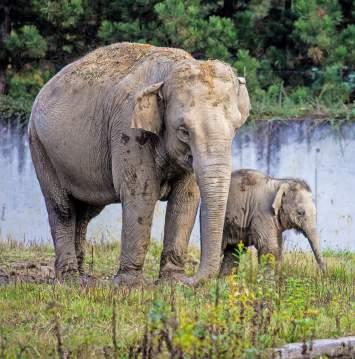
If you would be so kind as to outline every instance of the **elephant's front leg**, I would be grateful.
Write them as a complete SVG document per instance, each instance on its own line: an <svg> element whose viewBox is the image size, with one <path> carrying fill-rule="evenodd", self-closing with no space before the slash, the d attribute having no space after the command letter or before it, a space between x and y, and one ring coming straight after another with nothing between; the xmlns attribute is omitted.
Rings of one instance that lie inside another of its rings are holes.
<svg viewBox="0 0 355 359"><path fill-rule="evenodd" d="M269 255L273 256L277 264L278 264L281 258L282 248L279 244L280 244L278 237L278 233L276 229L267 230L269 231L265 231L261 234L259 234L258 239L255 243L258 253L258 259L259 265L262 261L263 256ZM269 259L266 259L265 265L270 266Z"/></svg>
<svg viewBox="0 0 355 359"><path fill-rule="evenodd" d="M186 176L175 184L169 196L166 212L163 247L160 265L160 278L165 279L178 279L180 275L184 273L184 266L187 253L188 244L195 220L200 198L200 194L193 174Z"/></svg>
<svg viewBox="0 0 355 359"><path fill-rule="evenodd" d="M122 218L121 250L120 261L120 267L113 281L119 285L127 285L131 286L143 284L143 266L149 243L152 221L156 200L150 196L143 196L130 196L123 201L122 206L123 211Z"/></svg>

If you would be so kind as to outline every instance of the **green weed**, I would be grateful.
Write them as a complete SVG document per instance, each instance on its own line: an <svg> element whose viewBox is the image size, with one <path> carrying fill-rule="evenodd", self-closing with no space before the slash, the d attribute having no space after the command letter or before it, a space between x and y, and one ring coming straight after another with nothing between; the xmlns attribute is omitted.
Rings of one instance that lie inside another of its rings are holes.
<svg viewBox="0 0 355 359"><path fill-rule="evenodd" d="M32 358L52 356L82 358L98 357L177 358L236 358L266 357L269 349L288 342L354 334L355 294L354 253L326 253L327 269L325 275L319 272L310 253L295 252L286 254L279 269L272 257L264 257L260 266L253 260L251 251L247 251L241 256L238 273L223 280L213 280L198 288L188 288L178 284L153 284L138 288L117 288L104 284L93 287L78 287L56 284L41 284L17 282L0 287L0 357L9 358L17 357ZM53 252L50 246L30 244L25 245L3 240L0 244L0 265L8 270L17 262L52 261ZM86 269L97 278L107 278L113 275L117 267L119 248L117 244L98 241L88 244ZM161 247L157 242L152 242L145 265L146 278L152 282L157 279ZM189 255L190 271L195 267L198 254L194 248Z"/></svg>

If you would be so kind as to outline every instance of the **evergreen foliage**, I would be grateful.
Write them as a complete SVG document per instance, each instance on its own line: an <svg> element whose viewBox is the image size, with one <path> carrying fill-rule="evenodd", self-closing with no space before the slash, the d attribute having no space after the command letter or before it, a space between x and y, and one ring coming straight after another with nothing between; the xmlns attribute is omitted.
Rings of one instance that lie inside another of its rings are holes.
<svg viewBox="0 0 355 359"><path fill-rule="evenodd" d="M217 58L232 64L240 75L246 76L255 109L261 108L260 103L266 101L265 97L274 96L279 101L282 97L295 104L309 105L322 111L322 106L352 106L355 96L355 0L230 0L220 1L204 0L50 0L12 1L4 0L0 5L0 93L16 99L32 100L40 88L47 79L65 65L93 49L106 44L123 41L144 42L156 45L184 48L200 59Z"/></svg>

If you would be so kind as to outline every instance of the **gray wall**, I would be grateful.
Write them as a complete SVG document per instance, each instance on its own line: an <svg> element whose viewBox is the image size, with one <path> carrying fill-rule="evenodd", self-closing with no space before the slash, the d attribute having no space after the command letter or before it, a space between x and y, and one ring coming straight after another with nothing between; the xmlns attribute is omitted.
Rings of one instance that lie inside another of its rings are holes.
<svg viewBox="0 0 355 359"><path fill-rule="evenodd" d="M355 123L343 121L337 128L328 122L308 120L287 121L259 121L253 126L244 127L236 137L233 148L233 168L255 168L277 177L297 177L305 179L312 188L318 211L318 226L324 248L355 250L355 227L353 223L353 216L355 212L355 162ZM0 236L5 237L10 236L18 240L37 241L49 241L50 237L46 211L31 161L26 134L17 129L0 125ZM120 205L110 205L89 225L89 238L94 239L116 239L120 237L121 223L121 212ZM152 235L156 239L161 239L164 220L165 204L158 204L156 210ZM286 232L287 243L290 248L310 249L306 240L302 235ZM192 235L194 242L198 243L199 233L197 222Z"/></svg>

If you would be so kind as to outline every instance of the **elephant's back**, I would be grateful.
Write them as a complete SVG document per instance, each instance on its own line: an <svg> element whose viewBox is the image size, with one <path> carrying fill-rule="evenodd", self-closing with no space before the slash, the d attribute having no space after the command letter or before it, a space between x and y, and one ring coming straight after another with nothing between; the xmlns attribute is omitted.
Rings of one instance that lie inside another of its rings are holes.
<svg viewBox="0 0 355 359"><path fill-rule="evenodd" d="M132 73L144 60L154 56L162 58L167 58L173 61L179 61L188 58L192 58L190 54L180 49L157 47L148 44L128 43L118 43L99 48L93 51L76 61L67 65L50 80L45 85L39 93L33 106L32 113L43 114L47 114L47 120L55 118L55 123L61 117L71 118L74 111L76 118L81 117L80 112L87 114L92 110L99 108L100 100L105 104L109 104L110 100L114 101L112 91L113 86L119 89L119 84L127 75Z"/></svg>
<svg viewBox="0 0 355 359"><path fill-rule="evenodd" d="M99 48L89 53L80 59L70 64L59 73L68 82L75 82L79 80L83 80L89 84L98 84L110 81L118 82L134 70L135 66L139 64L149 57L157 55L179 61L188 58L192 58L191 55L183 50L172 48L158 47L147 44L122 42L124 43L117 43L107 46Z"/></svg>
<svg viewBox="0 0 355 359"><path fill-rule="evenodd" d="M118 81L128 74L135 64L146 55L154 49L154 46L146 44L124 43L116 43L111 45L99 48L89 53L85 56L77 61L71 64L63 70L63 75L67 81L83 80L89 83L101 83L108 80L113 80Z"/></svg>
<svg viewBox="0 0 355 359"><path fill-rule="evenodd" d="M232 172L232 174L229 195L227 205L226 217L233 222L236 227L243 229L247 229L249 226L252 218L261 205L260 200L264 201L260 197L259 193L263 193L268 190L269 185L265 185L270 182L270 177L258 171L250 169L243 169Z"/></svg>
<svg viewBox="0 0 355 359"><path fill-rule="evenodd" d="M79 97L81 102L87 98L91 101L97 98L100 92L118 82L127 75L137 61L148 53L154 47L149 45L139 44L118 43L112 45L99 48L89 53L83 57L67 65L48 81L38 94L35 104L36 104L38 109L42 103L44 108L50 109L52 104L57 108L63 103L69 102L72 107L75 105L75 100Z"/></svg>
<svg viewBox="0 0 355 359"><path fill-rule="evenodd" d="M233 172L231 179L231 188L235 188L235 191L242 192L250 192L254 188L261 186L266 186L264 185L272 179L268 176L256 170L250 169L242 169Z"/></svg>

